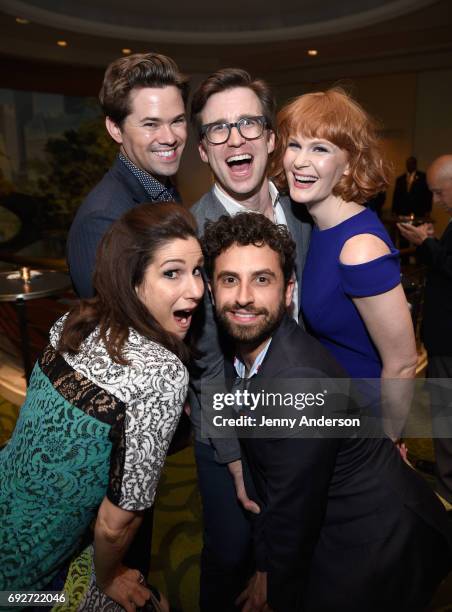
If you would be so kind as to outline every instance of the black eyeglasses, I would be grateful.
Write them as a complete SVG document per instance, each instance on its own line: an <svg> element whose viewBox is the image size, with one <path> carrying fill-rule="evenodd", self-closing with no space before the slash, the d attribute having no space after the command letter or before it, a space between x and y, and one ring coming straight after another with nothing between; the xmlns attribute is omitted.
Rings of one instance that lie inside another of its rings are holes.
<svg viewBox="0 0 452 612"><path fill-rule="evenodd" d="M201 136L206 138L209 143L214 144L224 144L229 138L233 127L237 128L241 136L247 140L253 140L261 137L267 124L266 120L264 116L254 116L250 117L242 117L239 121L231 123L212 123L201 126Z"/></svg>

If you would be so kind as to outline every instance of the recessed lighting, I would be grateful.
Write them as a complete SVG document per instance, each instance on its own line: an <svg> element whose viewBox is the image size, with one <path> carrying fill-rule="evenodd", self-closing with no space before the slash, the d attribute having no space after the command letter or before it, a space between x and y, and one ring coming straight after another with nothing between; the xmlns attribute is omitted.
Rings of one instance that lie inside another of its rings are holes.
<svg viewBox="0 0 452 612"><path fill-rule="evenodd" d="M67 41L63 40L58 40L56 44L61 47L67 47L68 44Z"/></svg>
<svg viewBox="0 0 452 612"><path fill-rule="evenodd" d="M121 50L123 54L127 55L132 53L132 50L129 48L124 48Z"/></svg>
<svg viewBox="0 0 452 612"><path fill-rule="evenodd" d="M318 54L318 50L314 49L309 49L307 52L308 55L311 56L317 56Z"/></svg>
<svg viewBox="0 0 452 612"><path fill-rule="evenodd" d="M19 24L29 24L30 22L29 20L24 18L18 17L16 17L16 22Z"/></svg>

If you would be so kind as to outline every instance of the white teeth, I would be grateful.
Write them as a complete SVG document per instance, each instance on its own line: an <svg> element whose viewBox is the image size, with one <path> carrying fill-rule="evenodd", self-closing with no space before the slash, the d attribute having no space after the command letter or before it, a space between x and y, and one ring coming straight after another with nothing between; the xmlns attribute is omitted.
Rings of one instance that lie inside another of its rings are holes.
<svg viewBox="0 0 452 612"><path fill-rule="evenodd" d="M162 157L168 157L173 156L174 152L174 150L166 150L162 151L154 151L155 154Z"/></svg>
<svg viewBox="0 0 452 612"><path fill-rule="evenodd" d="M245 160L251 160L252 158L253 157L249 154L239 154L241 155L237 155L229 157L226 161L229 163L229 162L233 162Z"/></svg>
<svg viewBox="0 0 452 612"><path fill-rule="evenodd" d="M318 178L318 177L311 175L294 175L294 177L297 182L308 183L314 182L319 179Z"/></svg>

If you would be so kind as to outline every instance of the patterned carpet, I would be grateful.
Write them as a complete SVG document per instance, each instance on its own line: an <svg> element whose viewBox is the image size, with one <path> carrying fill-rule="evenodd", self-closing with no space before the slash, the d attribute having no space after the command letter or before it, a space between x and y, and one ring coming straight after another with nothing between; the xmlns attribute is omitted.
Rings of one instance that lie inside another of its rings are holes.
<svg viewBox="0 0 452 612"><path fill-rule="evenodd" d="M155 511L153 545L151 565L150 581L167 595L173 607L180 612L196 612L198 608L198 592L200 557L202 535L201 518L201 505L197 487L193 453L190 447L168 458L160 485ZM13 429L19 408L0 398L0 446L8 439ZM433 449L431 439L408 439L409 455L411 459L433 460ZM429 608L429 612L452 612L452 573L448 581ZM432 484L434 480L423 473Z"/></svg>

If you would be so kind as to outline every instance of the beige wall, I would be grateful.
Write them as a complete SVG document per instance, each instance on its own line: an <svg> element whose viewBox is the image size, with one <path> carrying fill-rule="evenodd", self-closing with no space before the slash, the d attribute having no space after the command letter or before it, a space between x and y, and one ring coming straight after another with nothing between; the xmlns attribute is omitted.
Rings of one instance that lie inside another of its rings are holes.
<svg viewBox="0 0 452 612"><path fill-rule="evenodd" d="M452 153L452 69L447 70L438 70L419 73L417 81L417 95L416 118L414 137L414 148L418 155L420 164L425 168L438 156L445 153ZM442 232L449 220L449 215L445 212L434 207L432 215L436 223L438 233Z"/></svg>

